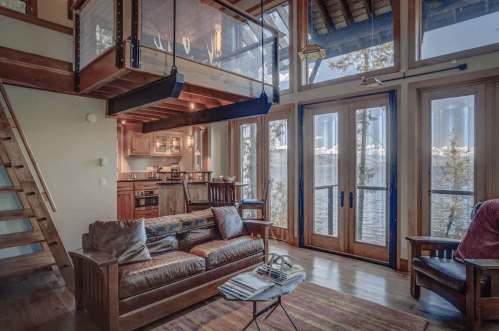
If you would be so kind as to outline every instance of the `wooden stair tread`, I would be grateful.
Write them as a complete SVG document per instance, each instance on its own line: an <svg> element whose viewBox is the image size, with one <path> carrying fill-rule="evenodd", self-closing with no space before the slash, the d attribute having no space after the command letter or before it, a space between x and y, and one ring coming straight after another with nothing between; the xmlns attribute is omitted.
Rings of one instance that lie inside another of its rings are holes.
<svg viewBox="0 0 499 331"><path fill-rule="evenodd" d="M34 217L33 211L30 209L19 209L21 210L16 210L0 211L0 221L4 221L22 219Z"/></svg>
<svg viewBox="0 0 499 331"><path fill-rule="evenodd" d="M45 238L41 230L36 230L34 231L30 231L22 232L7 234L0 235L0 249L20 246L37 243L45 241Z"/></svg>
<svg viewBox="0 0 499 331"><path fill-rule="evenodd" d="M17 192L21 192L23 191L22 187L18 186L8 186L6 187L0 187L0 193L6 193Z"/></svg>
<svg viewBox="0 0 499 331"><path fill-rule="evenodd" d="M49 267L56 264L55 260L49 249L45 251L29 254L2 259L0 259L0 278L6 277L10 277L24 274L32 271Z"/></svg>

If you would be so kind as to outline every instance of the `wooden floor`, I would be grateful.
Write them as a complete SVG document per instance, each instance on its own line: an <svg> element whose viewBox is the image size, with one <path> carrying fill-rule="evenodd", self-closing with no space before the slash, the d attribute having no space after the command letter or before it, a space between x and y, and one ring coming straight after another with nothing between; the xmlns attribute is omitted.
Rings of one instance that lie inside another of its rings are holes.
<svg viewBox="0 0 499 331"><path fill-rule="evenodd" d="M409 295L409 273L400 272L375 264L315 251L296 248L281 242L273 242L270 247L272 252L291 255L300 259L300 264L306 269L308 281L340 291L427 319L430 323L427 330L465 330L463 315L441 298L423 289L419 303ZM74 313L74 298L70 291L63 285L59 272L43 271L24 276L0 280L0 330L5 331L9 330L92 331L102 330L83 313ZM174 315L160 320L138 330L151 330L188 311L195 309L204 303L200 303ZM495 323L482 323L482 330L499 330L499 322Z"/></svg>

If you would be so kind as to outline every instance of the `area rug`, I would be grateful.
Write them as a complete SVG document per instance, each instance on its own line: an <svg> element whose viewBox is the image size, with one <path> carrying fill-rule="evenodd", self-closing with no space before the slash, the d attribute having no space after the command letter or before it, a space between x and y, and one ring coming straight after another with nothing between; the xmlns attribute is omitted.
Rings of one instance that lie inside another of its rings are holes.
<svg viewBox="0 0 499 331"><path fill-rule="evenodd" d="M425 331L428 322L424 319L340 292L306 282L301 284L290 294L283 296L283 304L300 331L350 330L375 331ZM217 331L234 331L241 330L251 320L252 312L252 302L232 302L221 298L173 320L164 325L154 329L153 331L192 331L196 330ZM267 320L264 319L266 313L258 318L259 323L262 331L295 331L282 309L278 307ZM247 330L258 331L254 322ZM264 303L258 303L258 310L262 309L268 304Z"/></svg>

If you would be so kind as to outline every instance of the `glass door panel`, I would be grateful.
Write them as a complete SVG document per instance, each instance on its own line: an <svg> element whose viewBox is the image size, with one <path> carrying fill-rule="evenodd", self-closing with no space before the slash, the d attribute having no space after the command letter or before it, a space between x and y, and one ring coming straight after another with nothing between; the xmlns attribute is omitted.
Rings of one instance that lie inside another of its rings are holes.
<svg viewBox="0 0 499 331"><path fill-rule="evenodd" d="M431 190L431 236L461 239L465 234L470 223L469 213L474 204L474 166L475 134L474 130L475 112L475 95L448 98L431 100L430 108L431 132L431 176L430 180Z"/></svg>
<svg viewBox="0 0 499 331"><path fill-rule="evenodd" d="M313 233L326 236L338 237L338 175L339 165L338 161L339 133L338 129L339 117L339 113L325 113L327 114L314 115L313 120L314 132L313 137L314 141L313 182L313 201L314 205L313 216Z"/></svg>
<svg viewBox="0 0 499 331"><path fill-rule="evenodd" d="M271 182L269 194L269 213L270 221L273 222L273 226L288 229L288 119L280 119L278 120L272 120L268 122L268 144L269 142L268 157L269 175Z"/></svg>
<svg viewBox="0 0 499 331"><path fill-rule="evenodd" d="M356 111L356 204L355 231L355 241L386 247L387 243L387 190L388 186L387 179L387 107L381 107L358 109Z"/></svg>
<svg viewBox="0 0 499 331"><path fill-rule="evenodd" d="M257 175L257 169L258 165L257 158L257 123L240 124L240 144L241 142L240 150L241 152L240 159L242 182L249 184L242 189L242 199L257 199L257 184L258 180ZM244 210L242 217L248 219L257 217L256 210Z"/></svg>

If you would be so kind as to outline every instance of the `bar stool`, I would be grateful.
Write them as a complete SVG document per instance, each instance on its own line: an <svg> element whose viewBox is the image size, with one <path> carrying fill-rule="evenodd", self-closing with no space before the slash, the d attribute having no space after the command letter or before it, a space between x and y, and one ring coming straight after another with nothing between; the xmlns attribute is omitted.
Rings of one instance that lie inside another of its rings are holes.
<svg viewBox="0 0 499 331"><path fill-rule="evenodd" d="M269 179L265 179L264 192L263 190L262 198L261 200L255 199L242 199L239 206L239 211L242 218L243 210L262 210L262 216L261 220L265 221L266 215L266 210L268 195L270 187L271 180Z"/></svg>
<svg viewBox="0 0 499 331"><path fill-rule="evenodd" d="M187 212L190 213L193 211L200 210L204 210L208 208L210 208L210 204L209 200L200 200L192 201L191 198L188 186L187 180L182 180L183 187L185 200L186 200Z"/></svg>

